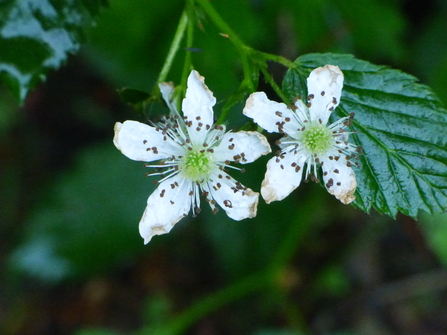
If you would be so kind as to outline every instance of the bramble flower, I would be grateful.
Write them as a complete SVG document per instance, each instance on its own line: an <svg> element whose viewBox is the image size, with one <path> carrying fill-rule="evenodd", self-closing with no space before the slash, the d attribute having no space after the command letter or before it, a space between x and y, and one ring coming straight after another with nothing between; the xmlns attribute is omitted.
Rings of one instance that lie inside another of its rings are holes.
<svg viewBox="0 0 447 335"><path fill-rule="evenodd" d="M168 233L177 222L192 210L194 216L200 212L200 193L204 196L214 212L218 210L216 204L223 208L229 217L235 220L255 217L259 194L243 186L224 171L225 167L241 170L230 165L230 161L243 164L252 162L261 156L271 151L269 144L264 136L256 132L225 132L225 125L213 125L213 110L216 100L197 71L192 71L188 78L186 96L182 103L183 117L180 117L172 100L173 87L167 83L160 84L161 92L171 110L171 115L158 123L149 125L130 120L115 124L114 144L124 155L133 160L149 162L160 160L159 164L146 164L147 167L156 169L148 176L161 176L158 188L148 197L147 206L139 225L139 231L146 245L155 235Z"/></svg>
<svg viewBox="0 0 447 335"><path fill-rule="evenodd" d="M333 123L328 125L328 121L332 111L339 105L343 83L343 74L337 66L328 65L312 70L307 80L308 92L306 105L299 96L290 109L284 103L280 103L269 100L263 92L255 92L248 98L243 113L254 120L257 124L269 132L278 132L286 135L277 142L281 149L276 156L269 160L265 177L262 183L261 194L267 203L284 199L300 184L305 169L306 176L318 182L317 166L321 166L323 173L323 178L326 189L344 204L348 204L355 199L354 193L357 186L355 175L351 165L358 165L350 160L356 156L355 152L360 153L360 149L347 141L350 133L346 129L351 123L354 115L342 118Z"/></svg>

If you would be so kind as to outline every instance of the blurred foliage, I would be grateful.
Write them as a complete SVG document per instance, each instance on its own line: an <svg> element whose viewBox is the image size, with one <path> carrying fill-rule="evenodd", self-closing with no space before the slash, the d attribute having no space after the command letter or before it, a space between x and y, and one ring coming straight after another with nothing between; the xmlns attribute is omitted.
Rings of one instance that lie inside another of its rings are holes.
<svg viewBox="0 0 447 335"><path fill-rule="evenodd" d="M108 97L115 88L130 87L149 93L156 82L183 8L184 1L110 0L110 7L100 10L95 29L89 29L102 1L4 1L0 3L0 79L11 88L14 96L23 98L48 72L66 62L67 54L76 50L87 29L89 37L79 56L69 58L67 67L73 72L51 72L50 79L59 76L57 85L38 87L19 110L9 95L0 90L1 229L0 258L2 264L0 280L0 332L7 334L68 334L87 335L135 333L142 329L158 329L188 312L213 293L258 272L275 262L290 234L288 257L275 282L226 306L215 301L215 312L203 312L201 319L192 322L185 334L223 333L260 334L446 334L445 266L447 257L445 215L425 216L421 224L399 214L396 221L374 215L367 216L349 206L342 206L317 185L305 185L283 202L267 205L261 201L256 219L234 222L221 213L213 217L206 206L198 218L182 220L170 234L158 237L144 247L136 229L147 198L154 188L153 179L145 179L142 164L128 160L113 147L110 120L141 119L160 111L155 104L148 105L144 114L130 114L122 105L117 112ZM446 1L434 0L423 3L401 0L334 1L326 0L212 0L212 4L247 45L292 59L310 52L347 52L373 63L389 65L415 74L447 102L447 76ZM166 79L180 84L183 61L188 53L217 99L216 114L238 88L243 72L236 51L200 8L195 13L193 49L181 49ZM99 101L98 108L89 104L89 98L76 96L76 114L67 113L69 94L54 88L66 84L84 88ZM247 172L236 177L258 191L266 161L266 157L247 167ZM228 127L240 127L247 122L238 103L229 114ZM66 131L66 124L82 125L86 123L111 130L92 136L91 129ZM269 72L280 83L287 68L270 62ZM44 117L43 95L58 105L49 119ZM28 17L35 26L18 28L24 21L12 20L15 8L21 8L18 18ZM99 276L105 282L106 292L88 289ZM90 79L97 76L112 86L109 92ZM73 81L72 74L88 73L86 82ZM64 3L70 4L70 18L59 10ZM259 89L275 95L261 79ZM66 164L54 164L54 157Z"/></svg>
<svg viewBox="0 0 447 335"><path fill-rule="evenodd" d="M425 214L422 218L422 222L421 226L426 238L430 248L436 255L442 265L447 267L447 214L443 213L430 216Z"/></svg>
<svg viewBox="0 0 447 335"><path fill-rule="evenodd" d="M84 36L86 26L92 25L94 16L99 14L100 7L107 4L106 0L84 0L80 1L56 0L51 1L47 0L34 1L30 0L5 0L0 3L0 51L0 79L8 85L18 100L22 102L25 98L29 90L33 88L44 79L48 70L60 67L70 53L77 51Z"/></svg>
<svg viewBox="0 0 447 335"><path fill-rule="evenodd" d="M11 266L23 272L50 281L101 273L114 265L129 261L135 254L143 250L141 241L135 232L145 200L154 188L153 182L143 179L143 167L139 164L122 158L112 145L102 145L85 150L74 165L71 171L62 176L42 197L35 210L30 216L24 231L23 245L18 247L11 259Z"/></svg>

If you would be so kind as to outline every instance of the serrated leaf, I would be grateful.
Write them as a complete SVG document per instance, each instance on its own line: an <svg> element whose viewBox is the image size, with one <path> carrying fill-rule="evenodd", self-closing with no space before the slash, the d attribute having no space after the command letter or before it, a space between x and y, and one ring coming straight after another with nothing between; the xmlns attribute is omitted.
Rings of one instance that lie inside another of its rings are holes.
<svg viewBox="0 0 447 335"><path fill-rule="evenodd" d="M58 68L66 59L69 53L77 51L86 28L92 25L94 15L98 14L100 6L107 4L107 0L84 0L80 1L64 0L51 1L47 0L5 0L0 5L0 60L0 78L12 91L18 100L23 101L29 90L33 88L44 79L49 69Z"/></svg>
<svg viewBox="0 0 447 335"><path fill-rule="evenodd" d="M292 98L300 93L305 95L304 79L314 68L328 64L338 65L344 74L345 78L340 106L333 113L332 118L340 118L355 112L355 119L352 127L357 133L352 136L353 141L364 149L360 160L361 168L356 170L358 185L354 204L368 213L372 206L381 213L395 217L398 211L415 218L419 211L434 212L444 212L447 206L447 112L430 88L417 82L416 77L382 66L378 66L355 58L351 55L323 54L308 54L297 59L295 63L299 67L295 70L289 70L284 79L283 90Z"/></svg>

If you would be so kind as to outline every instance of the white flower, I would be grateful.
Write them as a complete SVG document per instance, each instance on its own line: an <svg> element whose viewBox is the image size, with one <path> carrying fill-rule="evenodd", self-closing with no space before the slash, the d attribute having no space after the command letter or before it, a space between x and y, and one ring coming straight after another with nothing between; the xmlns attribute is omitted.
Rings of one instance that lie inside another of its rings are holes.
<svg viewBox="0 0 447 335"><path fill-rule="evenodd" d="M299 186L305 169L306 175L317 181L317 165L322 166L324 183L329 193L333 195L343 203L348 204L355 199L354 193L357 186L355 175L351 165L356 164L350 161L356 156L354 152L360 150L355 145L348 143L349 132L345 129L351 122L354 114L338 120L332 124L327 125L331 113L339 105L343 83L343 74L337 66L328 65L312 70L307 80L308 93L306 105L299 97L290 110L284 103L280 103L269 100L263 92L255 92L248 98L243 113L254 120L259 125L269 132L285 133L285 137L278 141L281 150L268 163L265 178L262 184L261 193L267 203L283 199ZM307 169L303 168L306 163Z"/></svg>
<svg viewBox="0 0 447 335"><path fill-rule="evenodd" d="M221 125L213 125L213 107L216 101L212 93L204 83L204 79L196 71L192 71L188 78L186 96L182 104L183 118L179 117L175 104L171 99L173 88L170 84L164 83L160 84L161 92L171 110L171 116L152 126L130 120L115 125L114 145L125 155L132 160L149 162L160 160L160 164L145 166L157 169L149 175L163 176L158 187L148 199L147 206L139 225L139 231L146 245L154 235L168 233L177 222L192 210L194 215L200 211L200 194L204 195L214 212L217 212L216 203L223 208L229 217L235 220L240 220L256 216L259 193L254 192L235 180L224 171L225 166L240 170L229 165L231 161L243 164L252 162L262 155L270 153L270 147L265 137L257 132L225 132L225 127Z"/></svg>

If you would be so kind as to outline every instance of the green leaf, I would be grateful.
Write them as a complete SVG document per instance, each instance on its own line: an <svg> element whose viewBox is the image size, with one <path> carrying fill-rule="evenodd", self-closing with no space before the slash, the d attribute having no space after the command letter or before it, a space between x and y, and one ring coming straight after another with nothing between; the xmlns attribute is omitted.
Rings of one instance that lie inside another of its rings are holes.
<svg viewBox="0 0 447 335"><path fill-rule="evenodd" d="M292 98L299 94L306 94L305 79L312 69L329 64L338 65L344 74L345 78L340 106L332 113L332 118L337 119L355 113L352 129L358 132L351 137L354 142L363 148L363 154L360 159L361 169L355 169L358 185L354 204L368 213L372 207L381 213L395 217L398 211L415 218L420 210L432 213L445 211L447 207L447 112L433 92L426 86L418 83L416 78L402 72L356 59L351 55L323 54L309 54L296 59L297 70L289 70L284 79L283 90Z"/></svg>
<svg viewBox="0 0 447 335"><path fill-rule="evenodd" d="M17 99L23 101L30 90L43 80L48 70L58 68L66 59L69 53L77 51L84 35L85 28L93 24L93 16L98 14L100 7L107 4L106 0L84 0L80 1L60 0L7 0L0 3L0 51L0 79L10 88Z"/></svg>

